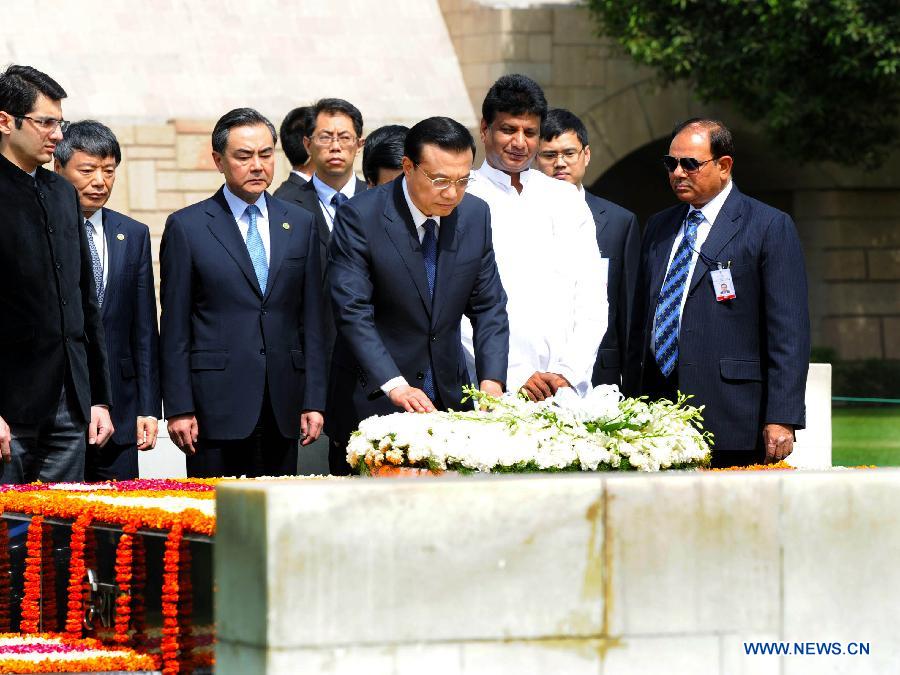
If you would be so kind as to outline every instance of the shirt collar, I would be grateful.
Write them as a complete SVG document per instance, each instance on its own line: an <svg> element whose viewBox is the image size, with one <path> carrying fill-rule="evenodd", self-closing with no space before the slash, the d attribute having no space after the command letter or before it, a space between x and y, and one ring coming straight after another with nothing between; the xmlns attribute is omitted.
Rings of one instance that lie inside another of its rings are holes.
<svg viewBox="0 0 900 675"><path fill-rule="evenodd" d="M94 212L94 214L86 220L93 225L95 232L99 232L102 231L103 225L103 221L102 208Z"/></svg>
<svg viewBox="0 0 900 675"><path fill-rule="evenodd" d="M695 209L692 205L689 209L688 216L695 210L699 210L710 224L712 226L725 201L732 190L733 185L733 181L729 180L725 188L700 209Z"/></svg>
<svg viewBox="0 0 900 675"><path fill-rule="evenodd" d="M319 198L322 202L330 207L332 198L338 191L325 183L314 173L311 180ZM347 183L339 191L348 198L352 198L355 193L355 188L356 178L352 173Z"/></svg>
<svg viewBox="0 0 900 675"><path fill-rule="evenodd" d="M291 173L296 175L302 178L307 182L312 179L310 174L306 174L298 170L291 169Z"/></svg>
<svg viewBox="0 0 900 675"><path fill-rule="evenodd" d="M223 188L223 194L235 220L239 221L244 214L248 206L247 202L233 194L226 184ZM259 197L255 204L260 211L263 218L267 220L267 206L264 192Z"/></svg>
<svg viewBox="0 0 900 675"><path fill-rule="evenodd" d="M408 189L406 177L402 177L402 186L405 199L413 218L414 223L417 228L424 227L424 222L430 218L435 221L438 227L440 226L440 216L428 216L421 211L414 203L411 198Z"/></svg>
<svg viewBox="0 0 900 675"><path fill-rule="evenodd" d="M511 176L504 172L491 166L485 158L479 170L479 172L495 184L505 190L514 190L511 181ZM519 179L523 186L527 184L531 174L531 169L523 170L519 175Z"/></svg>

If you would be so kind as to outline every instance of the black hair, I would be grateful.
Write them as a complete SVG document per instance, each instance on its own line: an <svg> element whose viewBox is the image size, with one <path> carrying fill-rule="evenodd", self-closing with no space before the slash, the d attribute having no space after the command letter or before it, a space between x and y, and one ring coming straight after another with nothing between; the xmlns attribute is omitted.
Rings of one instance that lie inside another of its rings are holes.
<svg viewBox="0 0 900 675"><path fill-rule="evenodd" d="M311 129L314 124L314 118L311 105L292 109L285 117L280 126L279 137L284 152L292 167L300 167L308 161L309 155L304 146L303 139Z"/></svg>
<svg viewBox="0 0 900 675"><path fill-rule="evenodd" d="M343 114L351 118L356 136L361 138L363 131L363 118L361 112L352 104L345 100L337 98L325 98L317 101L312 107L312 120L306 132L306 136L312 136L319 114L323 112L330 115Z"/></svg>
<svg viewBox="0 0 900 675"><path fill-rule="evenodd" d="M62 140L57 144L54 155L61 165L65 167L75 152L80 151L92 156L102 158L113 157L117 166L121 160L121 151L120 146L112 130L104 124L94 120L83 120L71 124L66 131Z"/></svg>
<svg viewBox="0 0 900 675"><path fill-rule="evenodd" d="M560 108L555 108L548 111L541 127L541 138L548 142L567 132L574 132L582 146L588 146L588 132L583 122L575 114L568 110Z"/></svg>
<svg viewBox="0 0 900 675"><path fill-rule="evenodd" d="M690 127L695 127L704 129L708 132L710 141L710 148L713 158L717 159L723 156L729 156L734 157L734 147L732 134L722 121L710 118L698 118L689 119L676 125L672 133L671 139L673 139L683 130Z"/></svg>
<svg viewBox="0 0 900 675"><path fill-rule="evenodd" d="M270 130L274 146L277 142L277 137L274 125L264 116L253 108L238 108L230 111L221 117L216 123L212 133L212 149L216 152L222 154L226 149L230 129L242 126L254 126L263 124Z"/></svg>
<svg viewBox="0 0 900 675"><path fill-rule="evenodd" d="M497 113L501 112L513 115L533 114L538 116L542 123L547 113L548 105L543 90L535 81L525 75L517 74L509 74L501 77L493 84L487 93L482 104L482 117L488 125L492 124Z"/></svg>
<svg viewBox="0 0 900 675"><path fill-rule="evenodd" d="M54 102L67 97L65 90L54 80L44 73L32 67L12 64L7 67L0 75L0 110L16 117L20 117L29 114L33 109L39 95L43 95ZM15 123L16 128L21 128L22 120L18 118Z"/></svg>
<svg viewBox="0 0 900 675"><path fill-rule="evenodd" d="M368 182L373 185L377 184L379 169L400 169L402 165L402 158L404 154L404 144L409 128L402 125L385 125L367 134L363 150L362 167L363 175Z"/></svg>
<svg viewBox="0 0 900 675"><path fill-rule="evenodd" d="M436 116L428 118L419 122L412 127L407 134L404 143L404 153L415 165L420 162L422 149L425 144L435 145L445 150L450 150L460 152L471 150L474 159L476 149L474 140L469 130L459 122L449 117Z"/></svg>

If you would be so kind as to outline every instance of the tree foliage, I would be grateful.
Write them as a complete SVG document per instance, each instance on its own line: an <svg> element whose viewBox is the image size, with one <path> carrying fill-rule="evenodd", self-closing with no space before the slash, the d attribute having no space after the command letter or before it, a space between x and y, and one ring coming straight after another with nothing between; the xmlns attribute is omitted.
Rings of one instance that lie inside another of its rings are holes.
<svg viewBox="0 0 900 675"><path fill-rule="evenodd" d="M655 68L664 81L688 80L702 101L729 100L750 119L759 122L771 140L787 154L804 162L831 160L847 165L880 166L897 141L900 110L900 2L896 0L586 0L600 27L600 32L618 40L636 61Z"/></svg>

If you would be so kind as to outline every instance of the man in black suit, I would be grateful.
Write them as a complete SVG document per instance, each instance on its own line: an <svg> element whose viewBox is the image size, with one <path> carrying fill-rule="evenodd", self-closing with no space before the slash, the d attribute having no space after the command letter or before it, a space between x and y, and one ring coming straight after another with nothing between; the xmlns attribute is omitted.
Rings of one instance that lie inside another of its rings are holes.
<svg viewBox="0 0 900 675"><path fill-rule="evenodd" d="M114 430L107 410L111 402L109 375L98 303L92 275L93 264L75 190L67 181L40 166L50 161L68 123L62 119L61 100L67 94L53 79L29 66L10 65L0 76L0 322L0 452L3 458L2 483L80 481L84 478L85 440L102 447Z"/></svg>
<svg viewBox="0 0 900 675"><path fill-rule="evenodd" d="M403 125L387 125L374 130L366 136L363 151L362 168L364 177L369 189L388 182L398 177L403 172L402 165L405 138L410 128Z"/></svg>
<svg viewBox="0 0 900 675"><path fill-rule="evenodd" d="M312 106L303 106L291 110L285 117L279 130L279 136L284 153L293 167L288 177L274 192L274 196L287 201L296 201L298 190L311 179L313 169L310 157L304 145L304 140L312 121Z"/></svg>
<svg viewBox="0 0 900 675"><path fill-rule="evenodd" d="M621 386L621 379L626 357L626 346L640 251L640 231L635 214L607 200L594 195L585 190L582 182L591 157L587 130L582 121L570 111L558 108L549 110L541 126L541 141L534 165L547 175L574 184L583 195L592 213L596 227L597 244L607 271L608 327L601 343L593 370L592 385L611 384Z"/></svg>
<svg viewBox="0 0 900 675"><path fill-rule="evenodd" d="M108 127L96 121L86 120L71 124L55 151L55 170L72 184L78 193L89 241L98 254L99 272L95 280L103 325L113 394L112 418L116 430L110 442L102 448L90 446L86 455L85 479L91 481L136 479L138 475L138 451L155 448L161 407L158 362L158 335L156 301L149 230L147 226L104 206L111 196L122 151L115 136Z"/></svg>
<svg viewBox="0 0 900 675"><path fill-rule="evenodd" d="M213 197L172 214L167 220L161 247L161 367L163 398L170 437L186 453L189 476L259 475L286 475L297 473L297 437L307 444L318 438L323 422L325 387L321 284L317 231L310 213L266 193L274 170L275 127L255 110L243 108L230 111L216 123L212 136L213 158L226 183Z"/></svg>
<svg viewBox="0 0 900 675"><path fill-rule="evenodd" d="M338 334L330 376L327 419L331 444L330 464L332 473L347 473L346 442L360 420L373 415L400 411L427 412L437 409L462 409L462 386L469 381L461 345L460 320L465 314L473 323L476 376L483 390L498 396L505 385L509 339L506 299L494 258L488 205L480 199L464 195L476 151L471 134L459 123L447 117L432 117L416 124L406 136L402 176L354 199L340 208L329 248L329 285Z"/></svg>
<svg viewBox="0 0 900 675"><path fill-rule="evenodd" d="M674 194L682 203L650 217L644 234L625 382L628 394L674 399L678 390L695 397L691 403L704 406L704 427L714 434L713 466L727 466L780 461L793 450L794 431L805 426L805 387L811 346L803 252L794 223L786 214L740 193L731 178L734 152L732 135L721 121L695 118L675 126L668 154L663 159ZM724 282L731 291L725 296L718 292Z"/></svg>

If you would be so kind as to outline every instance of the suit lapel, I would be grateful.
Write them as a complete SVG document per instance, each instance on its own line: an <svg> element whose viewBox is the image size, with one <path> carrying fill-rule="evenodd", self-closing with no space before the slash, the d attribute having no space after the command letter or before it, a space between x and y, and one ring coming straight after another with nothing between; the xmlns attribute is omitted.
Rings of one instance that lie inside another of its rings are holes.
<svg viewBox="0 0 900 675"><path fill-rule="evenodd" d="M393 184L393 199L387 200L384 213L385 217L385 229L413 280L427 313L431 316L432 303L425 271L421 247L413 220L403 194L401 179L399 177Z"/></svg>
<svg viewBox="0 0 900 675"><path fill-rule="evenodd" d="M434 299L434 311L432 321L432 325L436 324L442 307L447 303L444 301L445 295L450 289L450 282L455 266L457 251L457 243L461 235L460 229L464 226L458 221L458 208L449 215L441 218L438 241L438 255Z"/></svg>
<svg viewBox="0 0 900 675"><path fill-rule="evenodd" d="M104 294L104 300L102 310L102 316L106 316L109 310L110 302L116 292L117 282L121 274L125 253L125 247L127 243L124 239L120 241L117 236L122 226L122 221L112 212L104 208L102 212L104 237L106 242L108 271Z"/></svg>
<svg viewBox="0 0 900 675"><path fill-rule="evenodd" d="M312 179L301 187L301 198L304 207L313 214L319 236L320 246L326 248L330 239L331 232L323 214L320 201Z"/></svg>
<svg viewBox="0 0 900 675"><path fill-rule="evenodd" d="M697 286L709 270L709 266L704 260L715 261L726 244L733 238L740 228L742 196L733 185L731 192L722 207L701 249L702 256L698 257L690 283L689 292Z"/></svg>
<svg viewBox="0 0 900 675"><path fill-rule="evenodd" d="M211 217L207 224L213 236L217 239L237 265L241 271L258 295L262 296L258 281L244 240L221 190L207 202L207 214Z"/></svg>
<svg viewBox="0 0 900 675"><path fill-rule="evenodd" d="M588 203L594 219L596 227L596 233L599 245L599 239L608 224L608 218L606 215L606 210L599 200L589 198Z"/></svg>
<svg viewBox="0 0 900 675"><path fill-rule="evenodd" d="M279 204L271 199L267 192L266 199L268 211L270 242L270 258L267 282L266 297L270 295L290 242L292 234L294 229L289 221L287 211ZM319 252L309 252L311 256ZM288 227L284 227L285 223Z"/></svg>

